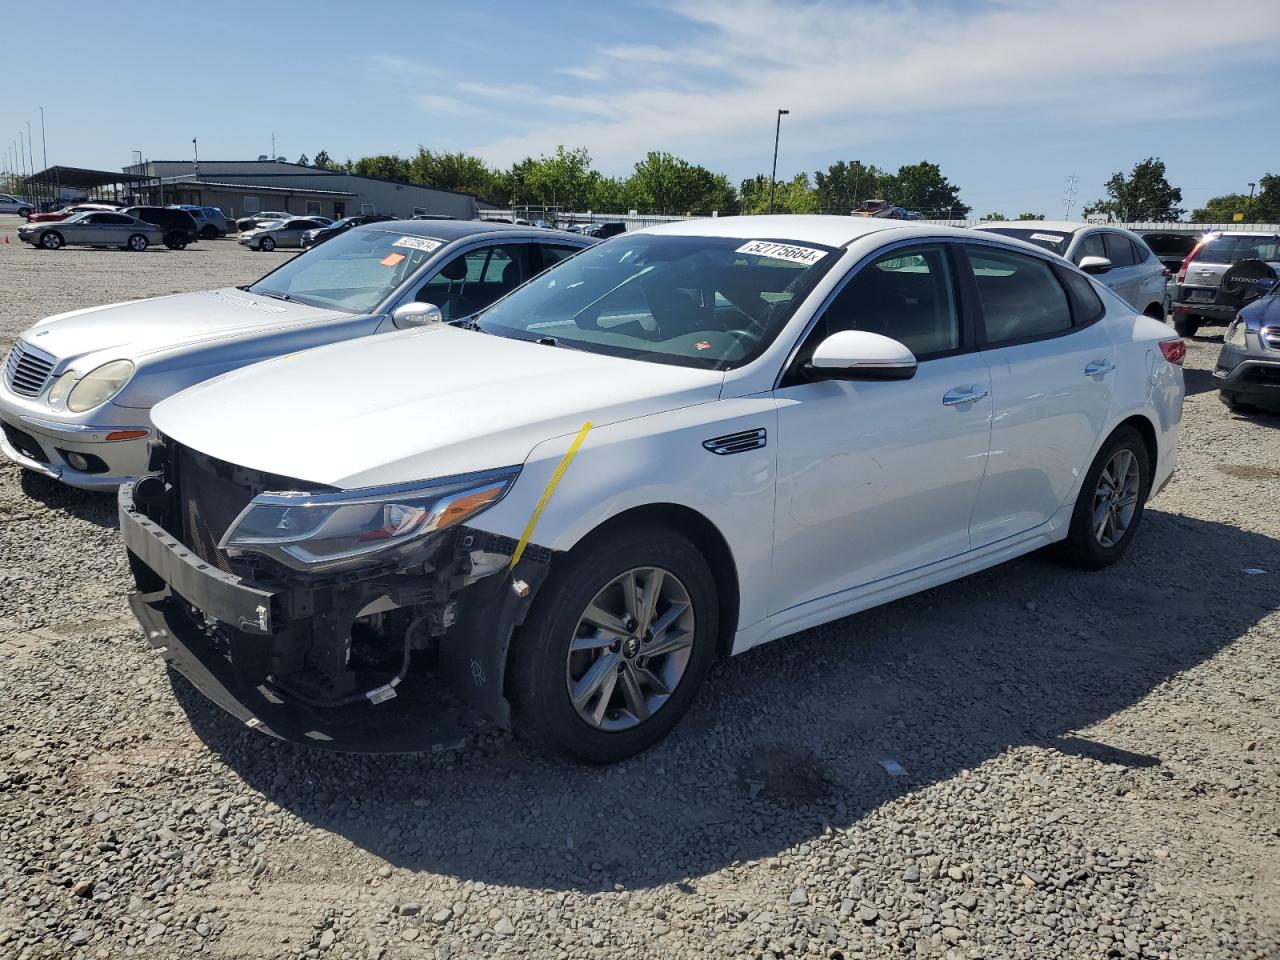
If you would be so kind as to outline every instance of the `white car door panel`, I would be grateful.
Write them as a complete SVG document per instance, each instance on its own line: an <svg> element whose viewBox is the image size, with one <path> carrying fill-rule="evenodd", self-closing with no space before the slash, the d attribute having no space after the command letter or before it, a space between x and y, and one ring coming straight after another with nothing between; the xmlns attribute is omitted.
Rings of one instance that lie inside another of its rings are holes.
<svg viewBox="0 0 1280 960"><path fill-rule="evenodd" d="M971 542L974 549L1032 529L1049 520L1072 497L1106 421L1116 375L1117 349L1104 323L1095 322L1103 308L1086 279L1074 273L1064 279L1084 287L1072 298L1046 262L1006 251L969 250L982 310L981 325L990 344L982 351L991 373L992 427L990 453L970 525Z"/></svg>
<svg viewBox="0 0 1280 960"><path fill-rule="evenodd" d="M774 571L771 613L966 552L969 548L968 522L981 483L989 440L991 410L990 383L985 361L977 352L955 353L961 344L953 281L943 244L890 252L859 270L829 305L795 360L801 364L825 336L842 329L863 329L899 339L922 359L912 379L892 381L826 380L812 383L793 375L778 388L778 474L774 527Z"/></svg>

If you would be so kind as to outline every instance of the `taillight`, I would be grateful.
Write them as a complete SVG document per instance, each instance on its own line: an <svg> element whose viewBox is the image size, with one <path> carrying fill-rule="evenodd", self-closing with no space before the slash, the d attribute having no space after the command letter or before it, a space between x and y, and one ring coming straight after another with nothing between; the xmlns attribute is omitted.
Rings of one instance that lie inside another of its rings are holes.
<svg viewBox="0 0 1280 960"><path fill-rule="evenodd" d="M1203 245L1205 241L1201 238L1196 244L1188 255L1183 260L1178 271L1176 282L1180 284L1184 283L1187 272L1191 263L1194 259L1199 250Z"/></svg>
<svg viewBox="0 0 1280 960"><path fill-rule="evenodd" d="M1169 363L1181 366L1187 353L1186 343L1180 338L1175 338L1160 340L1159 344L1162 354Z"/></svg>

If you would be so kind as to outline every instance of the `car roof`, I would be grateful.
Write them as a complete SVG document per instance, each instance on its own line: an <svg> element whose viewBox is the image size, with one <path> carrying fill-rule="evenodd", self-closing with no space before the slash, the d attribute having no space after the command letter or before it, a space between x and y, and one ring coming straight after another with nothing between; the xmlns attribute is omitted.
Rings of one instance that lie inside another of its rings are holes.
<svg viewBox="0 0 1280 960"><path fill-rule="evenodd" d="M769 239L814 242L835 247L843 246L861 237L880 231L906 228L933 235L954 231L961 232L952 228L929 226L906 227L907 221L833 215L752 215L696 219L672 222L645 228L640 232L653 234L750 239Z"/></svg>
<svg viewBox="0 0 1280 960"><path fill-rule="evenodd" d="M1049 230L1054 232L1070 234L1083 229L1095 227L1101 228L1110 226L1105 224L1093 224L1076 221L1024 220L1015 221L990 221L977 225L972 229L985 230L1005 228Z"/></svg>
<svg viewBox="0 0 1280 960"><path fill-rule="evenodd" d="M484 234L514 233L528 236L533 229L539 235L569 238L579 242L583 239L582 235L562 231L489 221L475 220L393 220L362 225L352 229L369 229L398 232L404 235L435 239L447 242Z"/></svg>

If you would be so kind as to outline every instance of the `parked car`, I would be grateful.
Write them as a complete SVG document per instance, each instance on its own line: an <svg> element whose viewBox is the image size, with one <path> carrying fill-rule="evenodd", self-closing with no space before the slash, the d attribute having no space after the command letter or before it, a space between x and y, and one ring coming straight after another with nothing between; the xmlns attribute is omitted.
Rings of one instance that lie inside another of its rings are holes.
<svg viewBox="0 0 1280 960"><path fill-rule="evenodd" d="M129 215L113 211L90 210L75 213L63 220L54 222L29 222L18 229L18 239L47 250L57 250L66 245L86 245L100 247L117 247L137 252L145 251L149 245L163 243L165 235L161 228Z"/></svg>
<svg viewBox="0 0 1280 960"><path fill-rule="evenodd" d="M453 220L458 218L451 215L435 214L415 214L411 219L418 220Z"/></svg>
<svg viewBox="0 0 1280 960"><path fill-rule="evenodd" d="M280 247L287 248L299 248L303 246L302 237L305 232L322 228L326 225L313 218L293 217L288 219L272 222L240 235L237 241L242 245L246 245L251 249L268 252Z"/></svg>
<svg viewBox="0 0 1280 960"><path fill-rule="evenodd" d="M199 228L200 237L207 240L225 237L231 228L220 208L190 205L175 205L177 209L185 210L195 219Z"/></svg>
<svg viewBox="0 0 1280 960"><path fill-rule="evenodd" d="M266 224L295 216L287 212L277 211L266 211L240 218L236 220L236 227L238 232L243 232L255 229Z"/></svg>
<svg viewBox="0 0 1280 960"><path fill-rule="evenodd" d="M1173 277L1204 235L1203 231L1152 231L1139 234L1142 239L1152 251L1169 273L1169 278Z"/></svg>
<svg viewBox="0 0 1280 960"><path fill-rule="evenodd" d="M1258 295L1251 298L1228 326L1214 372L1219 388L1220 399L1235 411L1247 412L1258 406L1280 412L1280 282L1273 276L1269 283L1257 286Z"/></svg>
<svg viewBox="0 0 1280 960"><path fill-rule="evenodd" d="M718 652L736 652L970 574L1057 541L1076 564L1094 569L1118 560L1133 541L1147 498L1162 489L1174 469L1186 346L1164 323L1138 314L1059 256L987 233L844 217L766 216L685 221L628 233L586 250L467 320L304 352L187 389L155 407L161 474L120 490L121 524L137 586L131 602L153 645L208 696L252 729L336 749L372 735L375 749L421 748L453 695L469 710L581 759L613 762L656 743L687 710Z"/></svg>
<svg viewBox="0 0 1280 960"><path fill-rule="evenodd" d="M393 222L356 228L283 264L252 285L91 308L47 318L21 334L9 356L0 387L0 418L6 425L0 451L28 469L86 489L112 488L147 471L152 405L168 395L210 377L270 357L443 318L452 319L482 308L532 276L594 241L576 236L470 222L438 223Z"/></svg>
<svg viewBox="0 0 1280 960"><path fill-rule="evenodd" d="M1255 281L1272 276L1280 267L1280 236L1272 232L1237 231L1207 233L1178 269L1174 291L1173 320L1175 329L1184 337L1194 336L1205 323L1226 323L1232 320L1244 305L1256 296Z"/></svg>
<svg viewBox="0 0 1280 960"><path fill-rule="evenodd" d="M35 211L31 202L24 198L0 193L0 213L16 214L25 218L29 216Z"/></svg>
<svg viewBox="0 0 1280 960"><path fill-rule="evenodd" d="M1066 258L1118 295L1137 311L1164 322L1168 311L1168 290L1163 266L1140 236L1118 227L1066 221L1014 221L985 223L972 228L1028 242Z"/></svg>
<svg viewBox="0 0 1280 960"><path fill-rule="evenodd" d="M30 214L27 218L29 223L40 223L59 222L79 213L94 211L117 211L122 208L116 204L100 202L76 202L67 204L55 210Z"/></svg>
<svg viewBox="0 0 1280 960"><path fill-rule="evenodd" d="M164 245L171 249L184 249L189 243L196 242L200 235L199 226L193 216L185 210L169 207L147 206L127 207L122 213L155 225L162 230Z"/></svg>
<svg viewBox="0 0 1280 960"><path fill-rule="evenodd" d="M606 239L626 232L626 225L622 222L606 222L598 224L585 226L583 231L586 235L594 237L598 239Z"/></svg>
<svg viewBox="0 0 1280 960"><path fill-rule="evenodd" d="M390 215L374 214L367 214L343 218L328 225L314 228L305 231L302 235L301 245L305 248L318 244L356 226L360 226L365 224L385 222L398 219ZM423 218L415 217L414 220Z"/></svg>

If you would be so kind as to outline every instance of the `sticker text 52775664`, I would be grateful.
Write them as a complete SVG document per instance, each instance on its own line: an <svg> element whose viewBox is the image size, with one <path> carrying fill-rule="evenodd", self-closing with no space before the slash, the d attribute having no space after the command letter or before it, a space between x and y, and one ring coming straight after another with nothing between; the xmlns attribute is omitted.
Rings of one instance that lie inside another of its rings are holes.
<svg viewBox="0 0 1280 960"><path fill-rule="evenodd" d="M813 265L828 255L828 251L799 245L763 240L752 240L737 248L735 252L750 254L807 265Z"/></svg>

